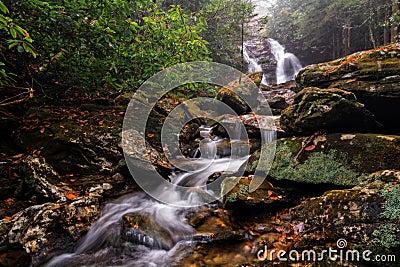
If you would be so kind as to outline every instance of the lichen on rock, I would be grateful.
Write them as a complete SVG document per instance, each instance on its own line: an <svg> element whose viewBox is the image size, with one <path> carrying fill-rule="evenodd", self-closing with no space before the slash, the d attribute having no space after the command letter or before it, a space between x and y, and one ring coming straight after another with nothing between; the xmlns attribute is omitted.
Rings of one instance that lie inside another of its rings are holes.
<svg viewBox="0 0 400 267"><path fill-rule="evenodd" d="M354 94L336 88L322 89L314 87L304 89L295 96L293 104L283 111L280 123L281 127L287 134L300 135L305 135L314 133L319 130L325 130L329 132L377 132L381 125L376 121L374 115L366 109L362 104L358 102Z"/></svg>

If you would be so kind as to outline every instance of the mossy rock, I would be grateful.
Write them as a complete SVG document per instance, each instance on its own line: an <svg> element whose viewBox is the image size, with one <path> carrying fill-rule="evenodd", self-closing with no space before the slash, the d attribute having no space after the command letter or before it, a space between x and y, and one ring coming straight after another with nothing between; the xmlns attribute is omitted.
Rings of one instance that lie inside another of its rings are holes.
<svg viewBox="0 0 400 267"><path fill-rule="evenodd" d="M397 114L400 103L400 43L398 43L374 49L355 53L346 57L329 62L308 66L300 71L296 78L297 85L301 89L313 86L321 88L339 88L354 93L357 97L358 101L365 105L365 107L375 115L377 120L383 125L385 133L400 134L400 117L392 114Z"/></svg>
<svg viewBox="0 0 400 267"><path fill-rule="evenodd" d="M327 191L323 196L308 199L290 210L291 218L298 222L304 223L304 230L306 233L302 235L302 239L307 240L308 247L321 243L321 240L337 239L344 239L348 241L347 247L352 247L361 251L367 249L373 252L371 259L375 255L379 254L394 255L399 256L400 238L400 227L399 214L394 217L388 217L385 212L387 207L394 208L400 211L400 204L398 192L393 189L400 181L400 171L385 170L377 172L365 177L365 182L351 189ZM314 229L311 233L308 229Z"/></svg>
<svg viewBox="0 0 400 267"><path fill-rule="evenodd" d="M237 212L242 212L239 210L249 213L249 209L255 209L260 208L274 204L280 204L286 203L286 198L279 189L272 187L270 183L266 180L254 191L250 193L249 188L251 181L251 177L227 177L221 184L223 199L223 204L226 209L233 209ZM227 192L230 188L231 190Z"/></svg>
<svg viewBox="0 0 400 267"><path fill-rule="evenodd" d="M366 91L374 94L385 95L400 96L400 87L399 83L400 79L400 43L366 51L358 52L342 58L328 62L308 66L302 69L296 77L296 82L300 88L304 88L312 86L317 86L323 88L331 88L340 86L341 89L352 91ZM385 86L390 84L393 86Z"/></svg>
<svg viewBox="0 0 400 267"><path fill-rule="evenodd" d="M373 114L366 109L362 104L358 102L354 94L336 88L326 89L322 89L314 87L304 89L296 95L293 104L283 111L281 117L280 126L287 134L300 135L305 135L314 133L319 130L326 130L330 132L377 132L381 125L376 121Z"/></svg>
<svg viewBox="0 0 400 267"><path fill-rule="evenodd" d="M275 158L268 174L269 177L278 180L287 180L304 183L315 184L330 184L349 187L355 186L360 183L360 175L387 169L400 169L400 136L395 136L372 134L325 134L315 138L298 157L297 161L293 160L301 149L306 138L295 137L291 138L280 139L276 141L276 149ZM255 153L251 156L246 172L253 173L258 163L261 171L268 171L267 165L258 162L259 153Z"/></svg>
<svg viewBox="0 0 400 267"><path fill-rule="evenodd" d="M252 73L247 73L246 76L247 77L251 79L256 85L258 87L260 86L263 76L263 72L250 72Z"/></svg>
<svg viewBox="0 0 400 267"><path fill-rule="evenodd" d="M232 108L238 115L242 115L247 113L251 111L250 106L256 106L258 99L258 92L257 87L261 83L262 77L262 72L256 72L247 74L237 81L233 81L218 91L216 99L226 104ZM235 93L239 91L239 95Z"/></svg>

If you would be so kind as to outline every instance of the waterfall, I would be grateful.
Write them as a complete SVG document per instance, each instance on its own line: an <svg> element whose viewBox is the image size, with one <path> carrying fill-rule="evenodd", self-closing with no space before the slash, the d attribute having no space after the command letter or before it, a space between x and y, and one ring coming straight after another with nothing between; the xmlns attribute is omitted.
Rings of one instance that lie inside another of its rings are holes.
<svg viewBox="0 0 400 267"><path fill-rule="evenodd" d="M277 80L276 83L279 84L284 83L291 80L294 80L295 76L300 70L302 66L298 58L294 54L285 52L285 49L280 43L273 39L269 38L268 41L271 47L271 52L274 56L277 62L276 75Z"/></svg>
<svg viewBox="0 0 400 267"><path fill-rule="evenodd" d="M248 65L247 73L248 72L261 72L263 71L261 65L259 65L253 55L250 56L251 53L248 48L249 43L248 42L244 42L243 45L243 55L244 59ZM267 84L267 83L265 75L264 73L262 79L261 83L263 84Z"/></svg>

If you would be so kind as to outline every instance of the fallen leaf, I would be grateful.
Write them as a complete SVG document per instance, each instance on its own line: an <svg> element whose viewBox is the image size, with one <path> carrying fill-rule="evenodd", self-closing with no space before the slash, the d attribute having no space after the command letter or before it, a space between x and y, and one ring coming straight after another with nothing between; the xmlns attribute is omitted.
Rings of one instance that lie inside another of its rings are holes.
<svg viewBox="0 0 400 267"><path fill-rule="evenodd" d="M358 80L356 79L352 79L347 81L346 80L346 84L352 83Z"/></svg>
<svg viewBox="0 0 400 267"><path fill-rule="evenodd" d="M4 221L8 221L12 220L12 217L8 216L5 216L3 219Z"/></svg>
<svg viewBox="0 0 400 267"><path fill-rule="evenodd" d="M74 194L70 192L67 192L66 194L66 198L70 200L73 200L77 198L78 197Z"/></svg>
<svg viewBox="0 0 400 267"><path fill-rule="evenodd" d="M312 145L308 146L303 150L307 151L311 151L315 149L317 147L315 145Z"/></svg>

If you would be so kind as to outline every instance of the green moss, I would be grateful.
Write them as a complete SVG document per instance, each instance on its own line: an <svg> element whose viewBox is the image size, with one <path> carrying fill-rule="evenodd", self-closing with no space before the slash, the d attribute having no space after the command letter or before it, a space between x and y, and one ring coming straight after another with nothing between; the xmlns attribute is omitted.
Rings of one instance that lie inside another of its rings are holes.
<svg viewBox="0 0 400 267"><path fill-rule="evenodd" d="M301 143L297 141L286 140L284 144L289 147L291 153L297 153L302 147Z"/></svg>
<svg viewBox="0 0 400 267"><path fill-rule="evenodd" d="M387 248L392 248L400 246L400 238L399 240L400 233L400 229L394 224L384 224L377 228L372 234L373 238L374 236L373 243L376 245Z"/></svg>
<svg viewBox="0 0 400 267"><path fill-rule="evenodd" d="M382 195L385 200L385 204L383 206L383 210L382 217L389 219L395 220L400 218L400 185L396 185L388 188L382 192Z"/></svg>
<svg viewBox="0 0 400 267"><path fill-rule="evenodd" d="M236 202L238 200L237 193L232 193L228 195L226 199L226 202Z"/></svg>
<svg viewBox="0 0 400 267"><path fill-rule="evenodd" d="M250 181L241 179L239 182L239 184L234 187L231 192L229 192L226 196L226 202L235 202L239 200L246 200L250 193L249 192L249 182Z"/></svg>
<svg viewBox="0 0 400 267"><path fill-rule="evenodd" d="M346 161L346 155L339 153L335 150L331 150L325 154L322 152L314 152L302 163L296 162L292 159L294 155L291 148L285 144L278 146L276 151L275 160L270 171L269 175L274 178L280 180L286 179L298 182L303 182L315 184L328 183L344 186L352 186L357 184L360 174L346 167L341 163Z"/></svg>

